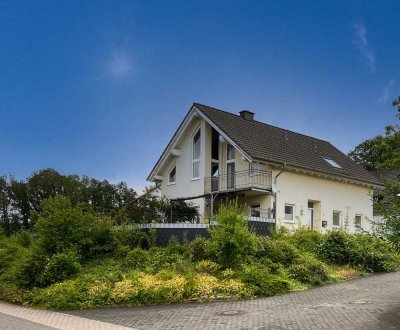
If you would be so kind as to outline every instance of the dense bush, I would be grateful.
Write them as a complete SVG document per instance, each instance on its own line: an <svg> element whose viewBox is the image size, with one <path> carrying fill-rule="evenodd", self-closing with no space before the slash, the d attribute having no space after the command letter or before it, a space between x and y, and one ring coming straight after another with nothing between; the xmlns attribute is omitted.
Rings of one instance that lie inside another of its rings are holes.
<svg viewBox="0 0 400 330"><path fill-rule="evenodd" d="M211 227L210 232L211 237L210 246L211 250L221 265L225 267L229 267L236 266L245 260L256 248L256 243L255 236L249 232L246 218L244 214L239 212L235 204L229 204L221 207L220 211L216 218L218 225Z"/></svg>
<svg viewBox="0 0 400 330"><path fill-rule="evenodd" d="M117 248L122 246L131 249L136 247L140 247L144 249L148 249L150 247L151 243L150 235L146 232L138 229L134 227L124 226L119 226L113 229L113 237L115 241Z"/></svg>
<svg viewBox="0 0 400 330"><path fill-rule="evenodd" d="M354 242L348 234L342 230L336 230L328 233L322 241L320 249L320 253L323 258L329 262L336 264L346 264L351 263L351 252L355 247Z"/></svg>
<svg viewBox="0 0 400 330"><path fill-rule="evenodd" d="M93 234L95 219L94 215L89 212L85 212L82 207L77 206L73 207L69 199L60 195L58 195L45 201L41 205L41 209L38 220L35 226L35 229L39 236L40 242L43 248L49 253L54 253L61 252L75 248L84 256L93 244Z"/></svg>
<svg viewBox="0 0 400 330"><path fill-rule="evenodd" d="M206 239L202 237L198 236L193 241L188 244L188 251L187 251L190 257L193 261L198 261L205 260L210 258L210 247L209 240Z"/></svg>
<svg viewBox="0 0 400 330"><path fill-rule="evenodd" d="M14 282L17 286L21 288L28 289L36 287L40 287L44 285L42 276L49 259L48 255L39 247L36 246L32 249L27 251L23 254L17 260L16 258L8 271L5 276L10 283Z"/></svg>
<svg viewBox="0 0 400 330"><path fill-rule="evenodd" d="M125 264L128 267L135 269L145 269L149 261L149 252L138 247L128 252L128 253L125 259Z"/></svg>
<svg viewBox="0 0 400 330"><path fill-rule="evenodd" d="M296 260L294 264L288 268L289 277L302 283L307 284L317 285L327 281L329 277L328 271L325 265L320 261L315 258L311 255L304 254Z"/></svg>
<svg viewBox="0 0 400 330"><path fill-rule="evenodd" d="M200 273L202 273L215 274L219 268L219 265L216 263L212 261L208 260L202 260L195 265L195 270Z"/></svg>
<svg viewBox="0 0 400 330"><path fill-rule="evenodd" d="M277 294L284 293L290 291L291 287L291 282L287 279L285 277L272 274L270 274L266 268L255 265L245 267L241 275L241 280L248 285L248 287L253 294L259 296L271 296Z"/></svg>
<svg viewBox="0 0 400 330"><path fill-rule="evenodd" d="M348 264L359 267L367 271L381 272L382 271L391 271L400 265L398 256L394 251L390 244L382 240L366 234L357 234L353 235L341 230L329 232L322 241L320 251L320 255L326 260L331 263L338 264Z"/></svg>
<svg viewBox="0 0 400 330"><path fill-rule="evenodd" d="M324 237L324 234L308 228L309 227L302 227L297 229L291 234L285 236L286 239L301 251L308 252L313 254L317 254L319 250Z"/></svg>
<svg viewBox="0 0 400 330"><path fill-rule="evenodd" d="M47 286L59 282L63 281L77 275L81 267L77 257L72 251L68 253L61 253L55 254L51 256L43 272L40 277L41 284Z"/></svg>
<svg viewBox="0 0 400 330"><path fill-rule="evenodd" d="M300 257L300 253L297 248L286 240L282 238L278 239L274 239L267 237L257 237L257 249L255 254L257 258L261 258L265 257L276 263L281 263L286 266L291 265L296 258Z"/></svg>
<svg viewBox="0 0 400 330"><path fill-rule="evenodd" d="M46 308L65 309L85 308L119 304L134 305L185 302L274 295L356 276L365 271L391 271L400 265L398 257L389 243L365 234L353 235L341 230L322 234L303 228L292 231L277 229L271 237L258 237L249 232L243 214L237 212L234 205L223 206L217 218L219 224L210 229L211 240L199 237L189 243L180 243L173 238L165 248L154 245L154 236L128 227L111 228L112 223L109 219L93 215L81 206L72 206L66 198L56 197L45 203L38 215L38 237L25 232L9 237L0 236L0 299L12 302L36 305Z"/></svg>
<svg viewBox="0 0 400 330"><path fill-rule="evenodd" d="M37 291L37 293L33 296L32 303L39 306L46 308L53 309L60 309L64 310L73 309L80 309L84 300L84 294L79 289L76 284L76 281L72 280L68 280L63 282L54 284L42 290Z"/></svg>

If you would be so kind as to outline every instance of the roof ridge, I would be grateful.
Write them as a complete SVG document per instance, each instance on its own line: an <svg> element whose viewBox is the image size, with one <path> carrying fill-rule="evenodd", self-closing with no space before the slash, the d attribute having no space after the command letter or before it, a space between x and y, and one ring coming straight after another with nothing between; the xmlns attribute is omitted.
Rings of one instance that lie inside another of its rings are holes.
<svg viewBox="0 0 400 330"><path fill-rule="evenodd" d="M271 127L287 132L288 132L304 136L308 138L309 138L331 144L329 141L318 138L291 130L280 127L263 122L257 120L253 120L253 122L254 122ZM240 117L240 115L213 107L203 104L196 102L193 103L194 106L198 105L212 109L218 111L237 117Z"/></svg>

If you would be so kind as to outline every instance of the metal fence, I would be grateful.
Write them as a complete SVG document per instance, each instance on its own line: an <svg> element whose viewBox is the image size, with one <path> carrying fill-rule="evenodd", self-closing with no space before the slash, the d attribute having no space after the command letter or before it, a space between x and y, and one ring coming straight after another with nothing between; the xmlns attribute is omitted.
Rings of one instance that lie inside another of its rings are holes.
<svg viewBox="0 0 400 330"><path fill-rule="evenodd" d="M217 222L213 222L210 224L206 224L202 223L198 224L190 223L153 223L130 225L126 227L129 229L138 229L147 232L151 229L155 229L156 239L158 246L166 246L173 236L180 242L195 240L194 239L199 236L208 239L210 236L208 230L211 226L217 226ZM266 218L248 217L248 223L249 229L257 235L264 236L268 236L273 228L275 227L275 220Z"/></svg>
<svg viewBox="0 0 400 330"><path fill-rule="evenodd" d="M258 189L267 190L271 189L272 185L272 177L271 172L267 171L238 171L227 174L210 177L205 177L204 187L205 193L213 193L245 189L250 188L254 188Z"/></svg>

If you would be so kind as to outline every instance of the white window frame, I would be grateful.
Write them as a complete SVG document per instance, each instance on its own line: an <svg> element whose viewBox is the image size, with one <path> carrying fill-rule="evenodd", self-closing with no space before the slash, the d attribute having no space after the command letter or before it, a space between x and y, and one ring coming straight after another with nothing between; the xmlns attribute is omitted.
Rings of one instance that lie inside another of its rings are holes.
<svg viewBox="0 0 400 330"><path fill-rule="evenodd" d="M361 228L363 227L364 219L363 215L358 213L356 215L355 213L354 220L354 227L357 228ZM356 221L355 221L357 216L359 216L361 219L359 227L356 223Z"/></svg>
<svg viewBox="0 0 400 330"><path fill-rule="evenodd" d="M200 178L200 170L201 152L201 137L202 133L201 131L201 127L199 127L195 132L192 137L192 177L192 181L199 180ZM200 133L199 139L200 147L199 158L195 159L194 156L194 140L195 136L199 133ZM199 176L195 177L194 175L194 172L195 164L198 164L199 170Z"/></svg>
<svg viewBox="0 0 400 330"><path fill-rule="evenodd" d="M226 175L225 188L229 189L234 189L236 184L236 148L232 145L228 143L226 144L225 153L225 167ZM230 164L234 164L233 183L233 187L230 187L228 188L228 179L229 181L228 174L228 167ZM234 154L232 159L228 159L228 155L229 155L228 151L229 147L232 147L233 149Z"/></svg>
<svg viewBox="0 0 400 330"><path fill-rule="evenodd" d="M228 143L226 145L226 152L225 150L226 156L226 163L231 163L235 162L236 156L236 150L234 146ZM229 147L232 147L234 151L234 154L232 159L228 159L228 155L229 155L228 151Z"/></svg>
<svg viewBox="0 0 400 330"><path fill-rule="evenodd" d="M332 227L337 228L341 227L342 223L342 212L338 210L333 210L332 212ZM333 215L334 213L338 213L339 215L339 225L335 225L333 222L334 222Z"/></svg>
<svg viewBox="0 0 400 330"><path fill-rule="evenodd" d="M176 168L176 164L174 164L168 174L168 184L167 184L168 186L173 185L177 184L176 183L176 177L177 173ZM175 169L175 181L171 181L171 174L174 169Z"/></svg>
<svg viewBox="0 0 400 330"><path fill-rule="evenodd" d="M294 204L286 203L284 205L284 222L290 223L294 223L295 221L295 206ZM286 208L287 206L292 208L292 219L287 219L286 216Z"/></svg>

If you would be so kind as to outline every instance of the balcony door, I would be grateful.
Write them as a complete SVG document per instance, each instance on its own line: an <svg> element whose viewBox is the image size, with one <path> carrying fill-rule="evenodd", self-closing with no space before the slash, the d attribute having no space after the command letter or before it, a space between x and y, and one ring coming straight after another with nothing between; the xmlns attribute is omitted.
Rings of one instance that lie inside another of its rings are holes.
<svg viewBox="0 0 400 330"><path fill-rule="evenodd" d="M211 165L211 191L213 192L217 192L219 189L219 165L218 161L212 160Z"/></svg>
<svg viewBox="0 0 400 330"><path fill-rule="evenodd" d="M226 164L227 168L226 175L227 173L227 189L234 189L235 187L235 150L233 146L229 144L227 144Z"/></svg>

